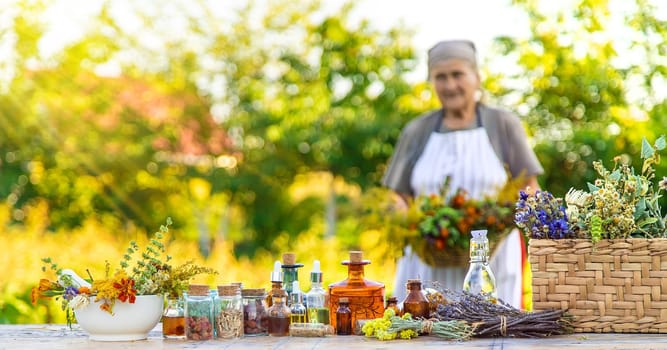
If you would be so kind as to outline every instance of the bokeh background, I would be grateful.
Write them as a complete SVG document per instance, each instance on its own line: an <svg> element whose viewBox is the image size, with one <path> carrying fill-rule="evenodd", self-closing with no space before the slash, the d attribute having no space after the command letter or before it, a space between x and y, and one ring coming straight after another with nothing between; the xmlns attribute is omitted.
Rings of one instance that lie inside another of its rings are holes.
<svg viewBox="0 0 667 350"><path fill-rule="evenodd" d="M173 220L167 249L176 262L193 261L219 270L219 275L198 277L197 282L215 285L239 280L249 287L269 287L269 273L282 252L293 251L305 266L299 274L305 282L314 259L321 260L325 285L346 278L347 251L360 249L372 263L366 267L366 277L386 284L388 295L394 290L395 259L401 254L397 223L385 215L380 179L403 124L438 104L425 78L425 50L441 38L470 38L478 42L486 102L515 111L522 119L546 172L539 180L542 188L562 197L570 187L583 188L595 175L590 162L601 159L608 165L617 154L623 162L637 162L642 136L653 141L667 126L667 21L666 6L659 0L491 1L492 5L472 0L467 8L459 1L397 3L376 1L222 1L192 0L132 1L1 0L0 5L0 305L0 323L64 322L65 315L54 302L30 303L30 290L43 275L41 257L50 257L61 266L102 275L106 261L116 265L131 239L143 244L170 216ZM665 174L665 163L657 165L658 176ZM413 15L404 22L397 14Z"/></svg>

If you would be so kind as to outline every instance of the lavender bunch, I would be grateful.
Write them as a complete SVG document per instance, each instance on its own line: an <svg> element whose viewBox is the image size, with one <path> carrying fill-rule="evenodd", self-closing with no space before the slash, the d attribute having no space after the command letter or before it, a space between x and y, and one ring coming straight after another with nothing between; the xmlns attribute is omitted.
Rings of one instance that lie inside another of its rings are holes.
<svg viewBox="0 0 667 350"><path fill-rule="evenodd" d="M552 194L547 191L541 191L537 190L532 196L524 191L520 191L519 199L516 203L515 218L515 222L519 228L523 229L526 235L531 238L540 239L553 239L574 238L573 233L569 231L568 219L565 208L562 204L562 198L555 198Z"/></svg>

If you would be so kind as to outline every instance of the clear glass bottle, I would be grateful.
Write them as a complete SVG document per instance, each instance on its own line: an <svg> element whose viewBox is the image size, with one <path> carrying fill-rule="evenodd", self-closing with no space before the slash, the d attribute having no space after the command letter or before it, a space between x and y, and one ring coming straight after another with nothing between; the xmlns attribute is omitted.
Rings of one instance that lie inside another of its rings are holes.
<svg viewBox="0 0 667 350"><path fill-rule="evenodd" d="M330 325L336 325L336 311L338 308L339 299L343 297L348 298L349 304L352 314L352 324L356 324L356 319L370 319L381 318L384 313L385 287L384 284L364 278L364 266L371 263L369 260L363 260L363 253L359 251L351 251L349 260L343 261L342 264L348 266L348 278L342 281L334 283L329 285Z"/></svg>
<svg viewBox="0 0 667 350"><path fill-rule="evenodd" d="M470 249L470 266L464 280L463 290L475 294L480 294L490 301L497 302L497 292L495 278L488 261L489 255L489 244L487 236L487 230L475 230L471 232Z"/></svg>
<svg viewBox="0 0 667 350"><path fill-rule="evenodd" d="M338 303L338 307L336 311L336 335L352 335L352 312L349 306L349 299L344 297L339 299Z"/></svg>
<svg viewBox="0 0 667 350"><path fill-rule="evenodd" d="M306 308L303 304L303 294L300 289L299 285L299 281L293 281L292 293L290 296L291 301L290 306L290 311L291 315L290 320L291 323L307 323L307 312Z"/></svg>
<svg viewBox="0 0 667 350"><path fill-rule="evenodd" d="M430 304L428 300L422 292L422 282L418 279L408 279L407 284L407 290L408 292L402 304L403 308L402 312L411 314L413 318L423 318L428 319L430 315Z"/></svg>
<svg viewBox="0 0 667 350"><path fill-rule="evenodd" d="M287 304L289 307L291 300L291 296L293 284L294 281L298 281L298 269L305 265L296 262L296 257L295 253L284 253L282 257L283 259L282 269L283 273L283 284L284 288L287 293Z"/></svg>
<svg viewBox="0 0 667 350"><path fill-rule="evenodd" d="M273 304L268 311L268 332L270 336L289 336L290 315L291 316L290 310L287 306L285 301L287 296L286 292L283 290L272 291Z"/></svg>
<svg viewBox="0 0 667 350"><path fill-rule="evenodd" d="M185 318L183 298L180 296L170 296L172 295L166 297L166 305L163 313L162 322L162 327L163 337L167 339L185 339Z"/></svg>
<svg viewBox="0 0 667 350"><path fill-rule="evenodd" d="M214 338L214 332L212 316L213 310L213 300L210 295L208 286L204 285L190 285L188 291L185 295L185 306L184 310L185 320L185 335L188 340L208 340Z"/></svg>
<svg viewBox="0 0 667 350"><path fill-rule="evenodd" d="M268 335L268 307L266 301L266 293L264 288L260 288L256 289L242 289L241 294L242 294L244 329L244 336L261 336Z"/></svg>
<svg viewBox="0 0 667 350"><path fill-rule="evenodd" d="M398 301L396 296L392 296L387 299L387 303L385 309L385 310L390 309L392 309L397 316L401 315L401 311L398 306Z"/></svg>
<svg viewBox="0 0 667 350"><path fill-rule="evenodd" d="M231 284L218 286L217 295L214 299L214 312L215 338L227 339L238 338L243 337L243 307L240 288L238 284L234 285Z"/></svg>
<svg viewBox="0 0 667 350"><path fill-rule="evenodd" d="M328 301L328 297L327 293L322 286L322 273L320 270L320 264L319 260L315 260L313 264L313 269L310 275L311 289L306 295L306 302L308 314L308 322L313 323L329 324L330 320Z"/></svg>
<svg viewBox="0 0 667 350"><path fill-rule="evenodd" d="M282 265L280 261L276 260L274 263L274 268L271 274L271 289L268 294L266 299L268 307L273 305L272 297L273 291L278 290L283 290L283 278Z"/></svg>

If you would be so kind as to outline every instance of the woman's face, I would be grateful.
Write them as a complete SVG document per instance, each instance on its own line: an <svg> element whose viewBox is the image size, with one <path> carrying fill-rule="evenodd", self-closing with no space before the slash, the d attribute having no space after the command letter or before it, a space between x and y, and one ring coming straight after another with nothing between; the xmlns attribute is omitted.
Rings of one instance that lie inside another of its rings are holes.
<svg viewBox="0 0 667 350"><path fill-rule="evenodd" d="M433 84L436 93L442 105L445 110L462 110L476 103L475 95L480 85L480 78L475 68L467 61L459 59L448 59L434 64L430 71L430 79Z"/></svg>

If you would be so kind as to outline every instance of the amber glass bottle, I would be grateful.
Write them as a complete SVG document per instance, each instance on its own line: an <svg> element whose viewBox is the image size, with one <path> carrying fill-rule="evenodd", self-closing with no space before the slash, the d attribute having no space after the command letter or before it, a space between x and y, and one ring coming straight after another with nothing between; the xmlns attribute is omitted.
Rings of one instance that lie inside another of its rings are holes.
<svg viewBox="0 0 667 350"><path fill-rule="evenodd" d="M336 311L339 305L339 299L343 297L348 298L352 316L351 324L355 325L357 319L373 319L382 317L384 312L384 302L385 286L381 283L366 279L364 276L364 266L371 263L369 260L363 260L363 254L359 251L351 251L349 260L342 261L342 264L348 266L348 278L342 281L335 283L329 285L330 311L330 325L336 325Z"/></svg>
<svg viewBox="0 0 667 350"><path fill-rule="evenodd" d="M336 335L352 335L352 314L349 305L348 298L339 298L339 305L336 312Z"/></svg>
<svg viewBox="0 0 667 350"><path fill-rule="evenodd" d="M289 329L291 313L285 302L287 295L284 290L273 291L273 305L268 310L268 334L271 336L289 336Z"/></svg>
<svg viewBox="0 0 667 350"><path fill-rule="evenodd" d="M401 312L398 306L398 302L397 297L393 296L387 299L387 303L385 309L385 310L392 309L397 316L401 315Z"/></svg>
<svg viewBox="0 0 667 350"><path fill-rule="evenodd" d="M403 302L403 313L410 313L413 318L429 318L430 309L430 305L428 300L422 292L422 284L420 279L408 279L407 286L408 293Z"/></svg>

